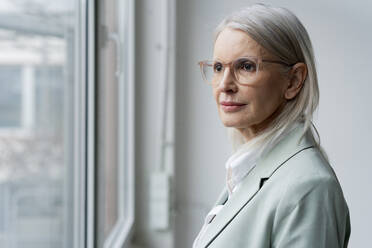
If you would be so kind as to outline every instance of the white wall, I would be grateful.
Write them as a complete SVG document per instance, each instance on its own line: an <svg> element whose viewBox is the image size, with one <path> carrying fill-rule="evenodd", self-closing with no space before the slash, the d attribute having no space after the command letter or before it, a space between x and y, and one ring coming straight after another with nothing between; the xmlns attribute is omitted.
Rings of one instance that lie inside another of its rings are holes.
<svg viewBox="0 0 372 248"><path fill-rule="evenodd" d="M135 228L133 240L133 247L159 247L163 248L178 247L173 245L173 228L171 225L168 230L160 231L154 231L150 225L150 179L151 175L156 169L160 167L162 114L163 108L163 92L165 57L165 42L167 30L167 25L164 23L168 8L167 3L172 3L173 0L138 0L135 1L136 15L136 49L135 53L136 67L136 84L135 88L136 92L136 132L135 136L136 142L136 160L135 165L136 175L136 197L135 220ZM173 174L173 165L168 164L165 168L169 174ZM171 105L173 99L169 99ZM169 118L172 118L171 113Z"/></svg>
<svg viewBox="0 0 372 248"><path fill-rule="evenodd" d="M320 106L315 123L321 135L321 140L340 181L351 212L352 233L349 247L363 247L369 243L370 229L369 225L372 221L372 195L370 191L372 184L370 177L372 168L368 155L372 151L369 142L372 138L369 128L372 124L371 96L372 84L370 77L372 69L372 34L370 27L372 23L372 1L292 1L278 0L276 1L260 1L288 8L298 16L308 30L313 43L318 66L320 90ZM176 103L176 179L177 209L175 247L179 248L190 247L202 224L205 215L210 209L224 185L225 173L224 164L231 151L224 128L219 120L210 88L202 83L197 61L212 57L212 31L224 15L254 2L245 0L227 1L222 0L184 1L178 0L177 7Z"/></svg>

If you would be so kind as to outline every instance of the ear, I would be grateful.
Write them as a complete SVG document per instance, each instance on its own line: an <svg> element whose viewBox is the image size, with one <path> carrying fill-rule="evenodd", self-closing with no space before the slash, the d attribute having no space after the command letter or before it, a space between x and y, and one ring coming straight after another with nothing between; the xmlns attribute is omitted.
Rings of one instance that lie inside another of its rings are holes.
<svg viewBox="0 0 372 248"><path fill-rule="evenodd" d="M300 63L296 63L292 68L289 73L289 79L287 87L284 95L285 99L290 100L296 97L296 96L300 91L303 86L305 80L307 76L307 65L301 62Z"/></svg>

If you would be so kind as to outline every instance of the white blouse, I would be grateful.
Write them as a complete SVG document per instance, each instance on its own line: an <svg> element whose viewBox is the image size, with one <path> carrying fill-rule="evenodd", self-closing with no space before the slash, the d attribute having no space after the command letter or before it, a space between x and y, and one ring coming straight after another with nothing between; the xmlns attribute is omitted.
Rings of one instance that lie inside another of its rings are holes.
<svg viewBox="0 0 372 248"><path fill-rule="evenodd" d="M260 146L256 146L252 145L259 139L255 138L244 145L243 150L238 150L230 156L225 165L227 171L226 176L226 185L229 193L228 198L239 189L241 183L251 170L255 167L258 160L263 154L269 151L287 134L299 125L297 124L293 125L280 135L275 137L271 141L269 145L261 144ZM213 220L222 209L224 205L215 205L210 211L205 218L203 226L201 230L195 240L194 239L193 248L197 248L198 242L205 232L207 227ZM265 150L261 149L265 146Z"/></svg>

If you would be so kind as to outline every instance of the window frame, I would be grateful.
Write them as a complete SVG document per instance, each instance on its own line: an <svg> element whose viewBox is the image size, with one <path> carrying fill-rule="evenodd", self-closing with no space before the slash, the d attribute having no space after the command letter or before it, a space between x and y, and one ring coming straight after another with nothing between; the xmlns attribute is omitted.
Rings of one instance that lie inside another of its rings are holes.
<svg viewBox="0 0 372 248"><path fill-rule="evenodd" d="M79 0L75 2L76 8L77 18L75 18L76 35L74 37L76 50L74 59L76 72L74 75L75 86L74 91L74 115L73 119L74 135L74 146L76 146L74 150L73 161L74 167L73 171L74 179L73 187L74 197L73 201L74 207L73 215L74 227L77 233L73 237L73 247L79 247L94 248L89 241L91 237L89 233L92 219L89 219L90 213L89 203L90 198L88 185L91 181L90 173L94 173L89 165L90 151L89 147L91 141L90 130L94 122L88 120L91 105L87 104L91 101L89 91L89 84L88 77L89 67L88 50L91 44L87 36L91 31L89 27L90 23L90 13L89 8L93 7L89 3L93 4L94 1L90 2L85 0Z"/></svg>
<svg viewBox="0 0 372 248"><path fill-rule="evenodd" d="M129 0L123 1L117 0L118 6L117 10L120 11L118 23L119 35L117 45L120 52L118 56L119 70L118 69L119 85L119 104L118 109L119 113L119 123L118 127L119 133L119 147L123 150L119 151L118 166L119 171L118 176L118 220L104 243L104 248L121 247L126 247L129 245L131 236L133 231L135 212L135 173L134 169L135 149L135 91L134 77L135 73L135 15L134 0Z"/></svg>
<svg viewBox="0 0 372 248"><path fill-rule="evenodd" d="M85 54L86 61L85 65L86 69L85 77L87 98L85 102L87 104L86 109L87 116L86 119L86 179L87 177L86 186L86 203L85 207L86 213L86 238L86 246L83 247L91 248L95 247L95 226L96 222L95 217L95 174L96 170L95 157L96 148L95 143L96 139L95 134L96 121L95 116L96 107L95 109L96 79L95 71L96 69L96 44L95 40L96 34L96 20L95 16L96 6L96 1L80 0L86 15L84 19L86 22L83 29L85 33L83 38L85 46L82 50Z"/></svg>

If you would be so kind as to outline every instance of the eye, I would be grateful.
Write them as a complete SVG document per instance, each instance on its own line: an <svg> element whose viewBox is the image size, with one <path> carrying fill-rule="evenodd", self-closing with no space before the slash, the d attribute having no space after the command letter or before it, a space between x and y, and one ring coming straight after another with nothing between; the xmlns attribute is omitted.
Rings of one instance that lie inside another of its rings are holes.
<svg viewBox="0 0 372 248"><path fill-rule="evenodd" d="M219 62L217 62L213 64L213 71L216 73L223 71L223 65Z"/></svg>
<svg viewBox="0 0 372 248"><path fill-rule="evenodd" d="M237 64L237 69L238 69L243 72L255 72L256 70L256 64L252 61L248 60L244 59L246 60L239 61Z"/></svg>

